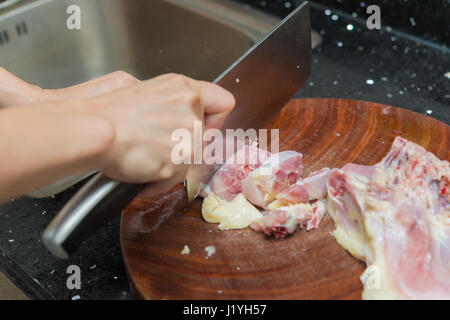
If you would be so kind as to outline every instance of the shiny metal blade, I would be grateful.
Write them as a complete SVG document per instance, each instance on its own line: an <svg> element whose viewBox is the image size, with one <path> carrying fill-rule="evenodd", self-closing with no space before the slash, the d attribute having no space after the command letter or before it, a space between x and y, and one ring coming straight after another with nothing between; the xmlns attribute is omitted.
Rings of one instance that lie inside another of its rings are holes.
<svg viewBox="0 0 450 320"><path fill-rule="evenodd" d="M228 129L241 129L245 130L252 128L257 130L264 127L282 108L304 83L310 74L311 66L311 33L308 1L304 2L278 25L263 39L249 50L213 82L230 91L235 96L236 106L225 121L221 129L223 133ZM191 165L185 182L185 186L189 201L193 200L198 194L202 183L206 185L217 166L202 164Z"/></svg>

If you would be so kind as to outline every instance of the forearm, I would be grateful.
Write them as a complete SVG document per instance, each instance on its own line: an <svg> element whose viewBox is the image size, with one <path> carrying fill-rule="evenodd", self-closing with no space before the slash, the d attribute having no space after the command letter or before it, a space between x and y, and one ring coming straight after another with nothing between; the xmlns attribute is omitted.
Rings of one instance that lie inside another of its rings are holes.
<svg viewBox="0 0 450 320"><path fill-rule="evenodd" d="M114 139L114 130L108 122L94 113L86 100L82 104L75 100L62 103L47 103L0 110L0 201L22 194L66 176L93 170L99 170L104 165L103 156L108 149Z"/></svg>

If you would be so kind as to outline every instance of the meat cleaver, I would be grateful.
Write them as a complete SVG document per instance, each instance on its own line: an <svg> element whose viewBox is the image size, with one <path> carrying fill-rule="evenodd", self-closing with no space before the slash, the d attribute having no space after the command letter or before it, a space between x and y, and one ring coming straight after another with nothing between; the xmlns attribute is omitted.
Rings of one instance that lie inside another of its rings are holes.
<svg viewBox="0 0 450 320"><path fill-rule="evenodd" d="M308 1L304 2L280 23L267 35L250 49L213 82L233 93L237 105L226 119L221 129L222 133L227 129L255 129L264 128L268 121L274 117L304 83L310 74L311 64L311 33ZM145 186L141 184L129 184L112 180L98 173L85 184L60 211L43 232L42 241L49 251L59 258L68 258L87 237L109 221L127 205ZM201 184L206 184L215 170L214 165L196 164L189 167L185 183L188 199L192 200L198 195ZM158 182L150 184L150 190L158 190Z"/></svg>

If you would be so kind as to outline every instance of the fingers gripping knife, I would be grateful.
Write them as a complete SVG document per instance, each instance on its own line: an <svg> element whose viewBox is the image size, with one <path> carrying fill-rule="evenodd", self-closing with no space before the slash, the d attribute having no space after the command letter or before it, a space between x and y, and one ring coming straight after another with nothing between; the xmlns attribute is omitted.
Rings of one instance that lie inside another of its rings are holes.
<svg viewBox="0 0 450 320"><path fill-rule="evenodd" d="M304 2L278 25L263 39L250 49L213 82L233 93L236 100L236 106L225 121L221 129L236 129L263 128L272 117L276 115L307 79L310 73L311 61L311 34L308 2ZM145 185L121 183L110 179L98 173L80 189L49 224L42 235L44 245L55 255L61 258L67 258L80 244L85 238L107 222L124 207L143 189ZM188 199L192 200L198 195L201 184L206 184L216 168L210 165L190 165L185 184ZM158 181L149 185L152 193L158 195Z"/></svg>

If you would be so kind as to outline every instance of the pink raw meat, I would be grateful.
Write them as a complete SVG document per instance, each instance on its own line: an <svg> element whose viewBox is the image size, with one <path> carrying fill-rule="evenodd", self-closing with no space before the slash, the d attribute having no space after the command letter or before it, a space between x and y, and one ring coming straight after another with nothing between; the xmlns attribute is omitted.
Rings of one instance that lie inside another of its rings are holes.
<svg viewBox="0 0 450 320"><path fill-rule="evenodd" d="M250 173L245 179L242 184L242 190L247 199L252 203L260 207L265 208L269 202L275 199L276 194L277 194L300 178L302 174L302 154L294 151L286 151L274 154L268 159L258 168Z"/></svg>
<svg viewBox="0 0 450 320"><path fill-rule="evenodd" d="M288 187L277 195L276 199L281 201L285 203L290 203L292 204L306 202L310 200L323 198L327 192L327 184L328 176L330 169L328 168L324 168L322 169L311 173L308 177L304 179L300 179L294 184Z"/></svg>
<svg viewBox="0 0 450 320"><path fill-rule="evenodd" d="M238 194L242 192L242 182L253 170L257 168L270 157L270 152L259 148L255 144L245 146L236 152L233 156L229 157L224 165L220 168L218 170L212 178L208 185L210 190L216 195L222 199L228 201L233 200Z"/></svg>
<svg viewBox="0 0 450 320"><path fill-rule="evenodd" d="M363 298L438 299L450 299L450 192L449 188L450 174L449 162L440 160L420 146L397 136L388 155L379 163L371 167L354 165L350 164L340 169L331 170L328 181L328 192L330 208L335 208L329 211L339 228L342 228L349 239L363 239L362 244L359 248L347 248L357 257L366 261L368 267L378 268L382 279L380 288L365 288Z"/></svg>
<svg viewBox="0 0 450 320"><path fill-rule="evenodd" d="M324 199L311 203L311 206L302 204L280 207L271 211L260 219L249 226L256 231L262 232L268 236L273 236L277 239L282 238L289 234L291 234L303 227L307 230L317 228L322 218L326 212Z"/></svg>

